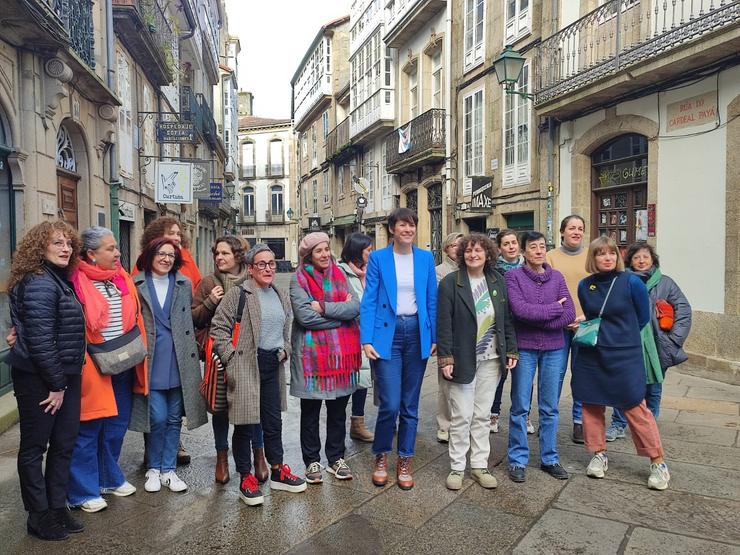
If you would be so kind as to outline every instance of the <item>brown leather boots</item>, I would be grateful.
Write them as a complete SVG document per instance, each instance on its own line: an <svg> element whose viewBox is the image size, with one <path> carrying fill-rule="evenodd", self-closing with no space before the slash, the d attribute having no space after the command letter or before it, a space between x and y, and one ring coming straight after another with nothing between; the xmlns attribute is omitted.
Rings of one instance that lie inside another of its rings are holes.
<svg viewBox="0 0 740 555"><path fill-rule="evenodd" d="M353 439L364 442L374 442L374 434L365 427L364 416L351 416L350 437Z"/></svg>
<svg viewBox="0 0 740 555"><path fill-rule="evenodd" d="M412 473L412 457L398 457L396 468L397 483L400 488L404 490L409 490L413 488L414 484ZM373 484L379 487L385 486L388 480L387 465L387 454L377 454L375 460L372 476L372 480Z"/></svg>
<svg viewBox="0 0 740 555"><path fill-rule="evenodd" d="M215 469L215 481L222 484L229 482L230 478L228 459L228 450L218 450ZM253 448L254 464L254 474L259 482L265 482L269 476L269 468L266 461L263 448Z"/></svg>
<svg viewBox="0 0 740 555"><path fill-rule="evenodd" d="M222 484L226 484L230 479L228 459L228 450L217 450L217 456L215 470L215 481Z"/></svg>
<svg viewBox="0 0 740 555"><path fill-rule="evenodd" d="M268 479L269 475L269 468L265 458L264 452L264 448L253 448L254 464L254 472L255 476L260 483L264 482Z"/></svg>

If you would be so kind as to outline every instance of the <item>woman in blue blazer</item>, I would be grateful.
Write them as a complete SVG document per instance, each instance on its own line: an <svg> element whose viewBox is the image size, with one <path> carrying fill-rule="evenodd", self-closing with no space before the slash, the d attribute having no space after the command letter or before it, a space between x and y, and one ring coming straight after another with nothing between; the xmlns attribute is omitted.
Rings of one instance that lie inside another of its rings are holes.
<svg viewBox="0 0 740 555"><path fill-rule="evenodd" d="M387 455L392 449L394 431L398 419L397 463L396 467L397 483L401 489L407 490L413 488L412 461L417 430L419 397L427 359L436 353L436 314L437 286L433 254L414 246L418 218L415 212L407 208L398 208L388 217L388 228L394 239L389 247L372 252L367 265L366 284L360 311L361 342L366 356L371 360L380 401L373 445L375 461L372 479L375 486L384 486L387 482Z"/></svg>

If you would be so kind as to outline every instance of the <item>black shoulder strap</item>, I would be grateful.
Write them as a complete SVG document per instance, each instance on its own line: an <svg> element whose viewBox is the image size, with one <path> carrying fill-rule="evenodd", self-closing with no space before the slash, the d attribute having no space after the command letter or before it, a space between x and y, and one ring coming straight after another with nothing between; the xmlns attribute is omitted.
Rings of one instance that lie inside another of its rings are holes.
<svg viewBox="0 0 740 555"><path fill-rule="evenodd" d="M243 287L239 286L240 293L238 306L237 313L236 322L241 322L242 318L242 314L244 310L246 302L246 293Z"/></svg>

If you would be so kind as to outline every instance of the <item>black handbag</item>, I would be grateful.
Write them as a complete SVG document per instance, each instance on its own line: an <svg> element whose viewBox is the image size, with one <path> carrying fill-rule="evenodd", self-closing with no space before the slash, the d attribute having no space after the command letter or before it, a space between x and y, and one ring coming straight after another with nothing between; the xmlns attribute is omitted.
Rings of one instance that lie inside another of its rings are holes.
<svg viewBox="0 0 740 555"><path fill-rule="evenodd" d="M132 368L144 360L147 354L138 325L134 325L132 329L120 336L110 340L95 344L88 344L87 350L102 375L116 375Z"/></svg>

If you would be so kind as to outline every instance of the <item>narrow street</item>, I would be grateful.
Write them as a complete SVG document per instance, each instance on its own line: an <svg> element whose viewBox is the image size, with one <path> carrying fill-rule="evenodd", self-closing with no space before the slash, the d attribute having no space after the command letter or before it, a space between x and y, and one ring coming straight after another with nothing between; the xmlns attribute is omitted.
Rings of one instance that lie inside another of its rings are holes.
<svg viewBox="0 0 740 555"><path fill-rule="evenodd" d="M213 483L214 449L210 425L184 434L184 442L193 457L191 464L177 470L190 487L185 494L143 492L142 435L128 433L121 458L123 471L139 491L129 498L109 498L109 509L97 514L77 513L88 529L54 546L28 537L15 467L19 433L17 425L0 437L0 535L5 553L107 553L466 553L699 553L703 555L740 553L740 532L736 523L740 510L739 387L672 372L668 374L659 422L672 478L667 492L647 490L648 461L636 455L629 437L610 443L610 471L602 482L584 476L589 457L582 446L571 444L570 396L562 398L558 440L562 463L572 475L568 481L556 481L539 470L536 436L530 436L531 455L526 484L514 484L507 478L504 461L508 426L492 437L491 471L500 483L495 491L484 491L466 475L462 492L449 492L443 483L450 467L445 446L435 441L436 373L430 362L422 392L421 417L415 462L416 487L410 493L399 490L392 481L384 489L374 487L370 480L373 457L369 445L347 440L347 458L356 478L341 484L326 473L324 485L310 486L305 494L272 493L265 487L265 504L257 509L245 506L240 500L231 460L232 481L224 486ZM299 403L292 397L283 418L286 462L302 475L299 439ZM376 412L368 401L368 423L373 426Z"/></svg>

